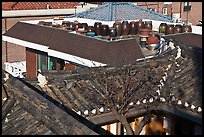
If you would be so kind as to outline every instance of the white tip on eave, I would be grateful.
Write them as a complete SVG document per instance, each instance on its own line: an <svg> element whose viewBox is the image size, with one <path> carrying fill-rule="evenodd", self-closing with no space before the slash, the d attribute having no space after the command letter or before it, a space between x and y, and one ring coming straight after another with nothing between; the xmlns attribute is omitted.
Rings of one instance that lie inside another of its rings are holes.
<svg viewBox="0 0 204 137"><path fill-rule="evenodd" d="M160 100L161 102L165 102L166 101L164 97L161 97Z"/></svg>
<svg viewBox="0 0 204 137"><path fill-rule="evenodd" d="M140 101L136 101L138 102L135 104L139 105L140 103Z"/></svg>
<svg viewBox="0 0 204 137"><path fill-rule="evenodd" d="M176 99L173 95L172 100L172 101L176 101Z"/></svg>
<svg viewBox="0 0 204 137"><path fill-rule="evenodd" d="M174 71L176 72L180 72L182 70L180 69L178 70Z"/></svg>
<svg viewBox="0 0 204 137"><path fill-rule="evenodd" d="M193 105L191 105L191 109L195 109L196 107Z"/></svg>
<svg viewBox="0 0 204 137"><path fill-rule="evenodd" d="M160 90L159 89L157 90L156 91L160 97Z"/></svg>
<svg viewBox="0 0 204 137"><path fill-rule="evenodd" d="M169 64L166 69L167 72L170 68L171 68L172 64Z"/></svg>
<svg viewBox="0 0 204 137"><path fill-rule="evenodd" d="M3 101L7 100L7 97L5 97L4 96Z"/></svg>
<svg viewBox="0 0 204 137"><path fill-rule="evenodd" d="M129 103L130 106L134 105L133 104L133 102Z"/></svg>
<svg viewBox="0 0 204 137"><path fill-rule="evenodd" d="M163 85L164 87L164 82L160 82L162 87Z"/></svg>
<svg viewBox="0 0 204 137"><path fill-rule="evenodd" d="M158 88L161 89L162 85L161 86L159 83Z"/></svg>
<svg viewBox="0 0 204 137"><path fill-rule="evenodd" d="M173 42L169 42L169 47L172 49L176 48L175 47Z"/></svg>
<svg viewBox="0 0 204 137"><path fill-rule="evenodd" d="M99 110L100 112L104 112L104 108L102 106Z"/></svg>
<svg viewBox="0 0 204 137"><path fill-rule="evenodd" d="M172 101L176 101L176 99L173 95L172 100Z"/></svg>
<svg viewBox="0 0 204 137"><path fill-rule="evenodd" d="M145 98L143 101L144 104L147 102Z"/></svg>
<svg viewBox="0 0 204 137"><path fill-rule="evenodd" d="M90 111L94 114L96 114L96 109L92 109L94 110Z"/></svg>
<svg viewBox="0 0 204 137"><path fill-rule="evenodd" d="M86 115L88 115L88 110L85 110L84 113Z"/></svg>
<svg viewBox="0 0 204 137"><path fill-rule="evenodd" d="M186 101L184 104L185 107L188 107L189 105Z"/></svg>
<svg viewBox="0 0 204 137"><path fill-rule="evenodd" d="M200 107L198 107L198 112L201 112L202 110L202 108Z"/></svg>
<svg viewBox="0 0 204 137"><path fill-rule="evenodd" d="M149 101L151 104L153 102L153 98L150 98Z"/></svg>
<svg viewBox="0 0 204 137"><path fill-rule="evenodd" d="M177 46L178 50L177 55L175 59L177 59L181 57L181 50L179 46Z"/></svg>
<svg viewBox="0 0 204 137"><path fill-rule="evenodd" d="M5 73L4 81L7 81L9 78L9 74L7 73Z"/></svg>
<svg viewBox="0 0 204 137"><path fill-rule="evenodd" d="M162 78L165 83L166 80L166 76L163 76Z"/></svg>
<svg viewBox="0 0 204 137"><path fill-rule="evenodd" d="M182 104L181 99L180 101L179 99L177 104L180 105Z"/></svg>
<svg viewBox="0 0 204 137"><path fill-rule="evenodd" d="M81 115L81 112L79 111L76 113L79 115Z"/></svg>
<svg viewBox="0 0 204 137"><path fill-rule="evenodd" d="M7 119L6 117L5 122L8 122L8 118Z"/></svg>

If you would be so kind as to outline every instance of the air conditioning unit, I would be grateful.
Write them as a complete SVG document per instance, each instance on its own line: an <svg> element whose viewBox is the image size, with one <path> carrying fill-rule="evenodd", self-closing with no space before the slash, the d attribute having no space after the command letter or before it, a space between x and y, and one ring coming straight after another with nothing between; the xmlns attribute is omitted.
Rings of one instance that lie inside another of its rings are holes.
<svg viewBox="0 0 204 137"><path fill-rule="evenodd" d="M184 13L186 11L190 11L191 10L191 6L190 5L188 6L184 6Z"/></svg>
<svg viewBox="0 0 204 137"><path fill-rule="evenodd" d="M172 19L174 23L176 23L181 22L180 13L173 13L172 15Z"/></svg>

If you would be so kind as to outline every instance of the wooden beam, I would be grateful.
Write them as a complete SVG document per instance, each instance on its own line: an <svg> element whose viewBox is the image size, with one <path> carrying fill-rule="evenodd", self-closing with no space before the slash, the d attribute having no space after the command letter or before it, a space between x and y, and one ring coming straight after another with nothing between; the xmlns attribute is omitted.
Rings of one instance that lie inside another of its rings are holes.
<svg viewBox="0 0 204 137"><path fill-rule="evenodd" d="M149 109L149 111L155 111L153 110L169 113L173 115L179 116L187 119L200 125L202 125L202 116L199 115L184 109L179 108L176 106L175 106L164 104L163 103L158 106L154 105L150 106ZM88 119L94 123L98 125L102 125L104 124L116 122L117 120L113 114L111 113L113 112L108 112L110 113L99 114L101 115L90 116L86 118ZM130 110L125 114L126 118L130 118L132 117L136 118L140 116L143 116L148 110L146 109L139 109L135 108ZM108 116L108 120L107 118Z"/></svg>
<svg viewBox="0 0 204 137"><path fill-rule="evenodd" d="M16 102L14 98L12 96L10 99L9 97L2 107L2 121L4 119L9 112L9 110L10 112L15 103Z"/></svg>

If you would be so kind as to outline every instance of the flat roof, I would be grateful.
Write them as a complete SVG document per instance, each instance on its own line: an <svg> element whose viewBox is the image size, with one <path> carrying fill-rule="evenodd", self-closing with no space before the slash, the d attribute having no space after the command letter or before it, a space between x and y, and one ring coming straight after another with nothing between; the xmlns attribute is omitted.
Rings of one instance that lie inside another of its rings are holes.
<svg viewBox="0 0 204 137"><path fill-rule="evenodd" d="M135 39L131 39L111 42L108 42L81 36L79 35L73 34L66 30L49 27L32 24L25 23L21 22L19 22L16 24L10 29L5 33L3 35L8 37L12 37L13 38L18 39L32 43L35 43L41 45L49 47L47 48L49 49L68 54L83 58L94 61L106 64L115 65L120 65L130 63L138 59L144 58L144 56L138 43Z"/></svg>

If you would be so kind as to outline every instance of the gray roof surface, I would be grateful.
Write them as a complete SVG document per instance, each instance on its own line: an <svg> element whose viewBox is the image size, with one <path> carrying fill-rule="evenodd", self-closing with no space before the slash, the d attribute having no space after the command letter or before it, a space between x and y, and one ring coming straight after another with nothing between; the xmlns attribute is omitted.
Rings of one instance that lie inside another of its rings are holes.
<svg viewBox="0 0 204 137"><path fill-rule="evenodd" d="M95 39L74 34L70 33L66 30L59 29L37 25L30 24L26 23L19 22L16 24L3 35L38 44L49 46L49 49L69 54L94 61L95 61L106 64L114 65L118 65L130 63L136 60L144 57L138 42L134 39L124 40L112 42L108 42Z"/></svg>

